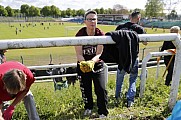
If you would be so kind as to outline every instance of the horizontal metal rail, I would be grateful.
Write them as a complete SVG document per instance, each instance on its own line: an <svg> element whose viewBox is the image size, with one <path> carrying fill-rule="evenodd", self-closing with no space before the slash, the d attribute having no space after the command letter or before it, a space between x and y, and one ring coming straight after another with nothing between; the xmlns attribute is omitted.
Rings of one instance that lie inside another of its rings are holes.
<svg viewBox="0 0 181 120"><path fill-rule="evenodd" d="M71 67L76 67L77 64L75 63L71 63L73 64L68 64L54 65L50 65L36 66L28 66L29 69L34 70L34 69L36 70L45 69L56 68ZM41 79L41 82L49 82L54 80L45 80L47 79L53 78L66 77L73 76L77 76L77 73L74 73L70 74L57 75L43 76L35 77L36 81L34 82L39 82ZM111 68L116 68L119 66L117 65L111 65L106 67L108 67L108 69ZM158 62L156 61L151 61L147 62L147 64L154 64ZM158 66L153 66L151 67L146 67L149 68L154 68ZM164 61L162 60L158 61L161 63ZM139 63L139 65L142 65L142 63ZM140 71L142 68L139 68ZM108 73L110 73L109 71ZM42 80L43 78L44 80Z"/></svg>
<svg viewBox="0 0 181 120"><path fill-rule="evenodd" d="M116 43L112 40L111 36L83 36L81 37L66 37L48 38L40 38L22 39L12 39L0 40L0 48L3 49L12 49L29 48L39 48L52 47L67 46L84 45L89 45L106 44L114 44ZM154 42L163 41L173 41L177 42L178 34L174 33L168 33L166 34L139 34L140 41Z"/></svg>

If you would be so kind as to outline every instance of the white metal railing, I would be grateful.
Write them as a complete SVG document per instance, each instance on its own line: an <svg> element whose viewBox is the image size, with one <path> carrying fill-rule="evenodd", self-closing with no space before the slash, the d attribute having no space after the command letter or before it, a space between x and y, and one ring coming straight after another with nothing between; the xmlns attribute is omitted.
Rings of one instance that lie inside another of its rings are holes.
<svg viewBox="0 0 181 120"><path fill-rule="evenodd" d="M75 63L70 63L72 64L67 64L53 65L49 65L35 66L29 66L27 67L31 70L39 70L43 69L58 68L62 68L71 67L75 67L78 65ZM40 80L45 79L56 78L63 77L74 76L78 75L75 73L73 74L67 74L61 75L57 75L43 76L35 77L36 80L38 80L38 81L34 81L37 82L43 82L41 81ZM42 80L48 82L53 81L51 80Z"/></svg>
<svg viewBox="0 0 181 120"><path fill-rule="evenodd" d="M64 68L71 67L75 67L78 65L75 63L70 63L72 64L67 64L53 65L49 65L33 66L26 66L31 70L46 70L52 68ZM40 82L40 80L47 82L53 81L51 80L41 80L43 79L55 78L64 77L73 76L77 76L77 74L75 73L71 74L68 74L58 75L42 76L35 77L36 80L38 80L34 82ZM110 73L108 72L109 68L116 68L119 66L117 65L109 65L111 66L106 65L107 72L106 74ZM158 62L156 61L149 61L148 60L147 65L151 64L155 64L157 63L158 65ZM151 67L145 67L148 68L153 68L157 67L157 68L160 66L153 66ZM163 62L163 60L161 60L160 59L159 64ZM142 65L142 63L139 63L139 65ZM140 71L142 68L139 68ZM158 72L160 71L156 71ZM159 73L155 73L157 74Z"/></svg>
<svg viewBox="0 0 181 120"><path fill-rule="evenodd" d="M107 44L114 44L116 43L112 40L111 36L83 36L81 37L67 37L49 38L40 38L22 39L12 39L0 40L0 48L3 49L12 49L29 48L35 48L52 47L67 46L84 45L88 45ZM140 34L139 36L142 42L143 41L153 42L164 41L174 41L179 36L175 33L169 33L165 34ZM178 45L178 42L177 43Z"/></svg>
<svg viewBox="0 0 181 120"><path fill-rule="evenodd" d="M150 58L154 57L158 57L163 56L172 55L172 52L164 51L162 52L151 52L146 55L143 60L142 63L141 77L140 92L140 97L143 97L144 89L145 91L146 77L146 68L147 64L150 59ZM159 70L157 70L157 72L156 76L158 76L158 72ZM158 69L158 67L156 68Z"/></svg>
<svg viewBox="0 0 181 120"><path fill-rule="evenodd" d="M37 69L35 70L39 69L37 70L41 69L54 68L59 68L63 67L61 68L66 67L75 67L78 65L75 63L70 63L72 64L67 64L53 65L49 65L35 66L26 66L30 69Z"/></svg>
<svg viewBox="0 0 181 120"><path fill-rule="evenodd" d="M111 36L85 36L81 37L69 37L49 38L43 38L23 39L15 39L11 40L11 39L4 40L0 40L0 48L3 49L11 49L30 48L35 48L52 47L67 46L84 45L88 45L107 44L114 44L116 43L112 40ZM166 41L173 41L174 45L175 43L177 53L176 53L175 57L175 61L172 79L169 101L169 108L173 108L176 102L179 84L180 80L181 68L181 47L180 34L172 33L168 33L164 34L140 34L138 35L141 41L153 42Z"/></svg>

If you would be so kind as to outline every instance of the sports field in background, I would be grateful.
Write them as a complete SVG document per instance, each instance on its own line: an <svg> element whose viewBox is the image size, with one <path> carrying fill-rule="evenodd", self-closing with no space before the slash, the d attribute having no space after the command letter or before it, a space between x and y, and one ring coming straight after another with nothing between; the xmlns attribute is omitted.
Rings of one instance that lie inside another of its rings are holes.
<svg viewBox="0 0 181 120"><path fill-rule="evenodd" d="M12 22L9 22L5 23L0 23L0 40L7 39L16 39L37 38L41 38L62 37L73 37L80 28L84 26L84 23L83 25L81 24L64 22L64 25L60 22L22 22L18 23ZM16 60L22 62L26 65L45 65L50 63L51 62L52 64L69 63L76 62L75 51L73 46L70 46L66 47L62 47L42 48L20 49L16 49L10 50L6 53L7 59L8 60ZM156 43L150 43L146 46L142 45L140 42L140 56L142 59L142 49L145 47L147 48L145 54L150 51L158 51L160 46L163 44L159 42ZM112 25L98 25L99 28L106 33L107 32L115 30L116 26ZM152 34L163 33L163 29L157 29L157 31L153 30L149 28L144 28L146 29L148 34ZM170 31L169 30L165 30L165 33ZM52 57L52 62L51 60Z"/></svg>

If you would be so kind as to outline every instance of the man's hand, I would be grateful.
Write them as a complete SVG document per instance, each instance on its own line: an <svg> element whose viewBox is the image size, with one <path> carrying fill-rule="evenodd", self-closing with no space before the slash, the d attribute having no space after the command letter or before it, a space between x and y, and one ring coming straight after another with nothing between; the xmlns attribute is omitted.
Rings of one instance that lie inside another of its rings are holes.
<svg viewBox="0 0 181 120"><path fill-rule="evenodd" d="M15 110L14 106L10 105L3 113L3 116L4 120L11 120L12 118L13 112L14 114L14 108Z"/></svg>
<svg viewBox="0 0 181 120"><path fill-rule="evenodd" d="M89 61L82 61L79 63L80 67L80 70L84 73L93 71L95 62L91 60Z"/></svg>

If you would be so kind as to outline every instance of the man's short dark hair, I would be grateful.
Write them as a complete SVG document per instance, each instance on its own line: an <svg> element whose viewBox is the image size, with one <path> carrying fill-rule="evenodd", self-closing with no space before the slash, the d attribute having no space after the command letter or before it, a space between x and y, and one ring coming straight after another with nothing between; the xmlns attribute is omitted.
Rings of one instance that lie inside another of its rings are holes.
<svg viewBox="0 0 181 120"><path fill-rule="evenodd" d="M92 13L93 14L97 15L97 12L93 10L89 10L87 11L86 11L84 15L84 19L86 20L87 15Z"/></svg>
<svg viewBox="0 0 181 120"><path fill-rule="evenodd" d="M138 11L133 11L131 14L132 19L133 18L139 15L141 13Z"/></svg>

